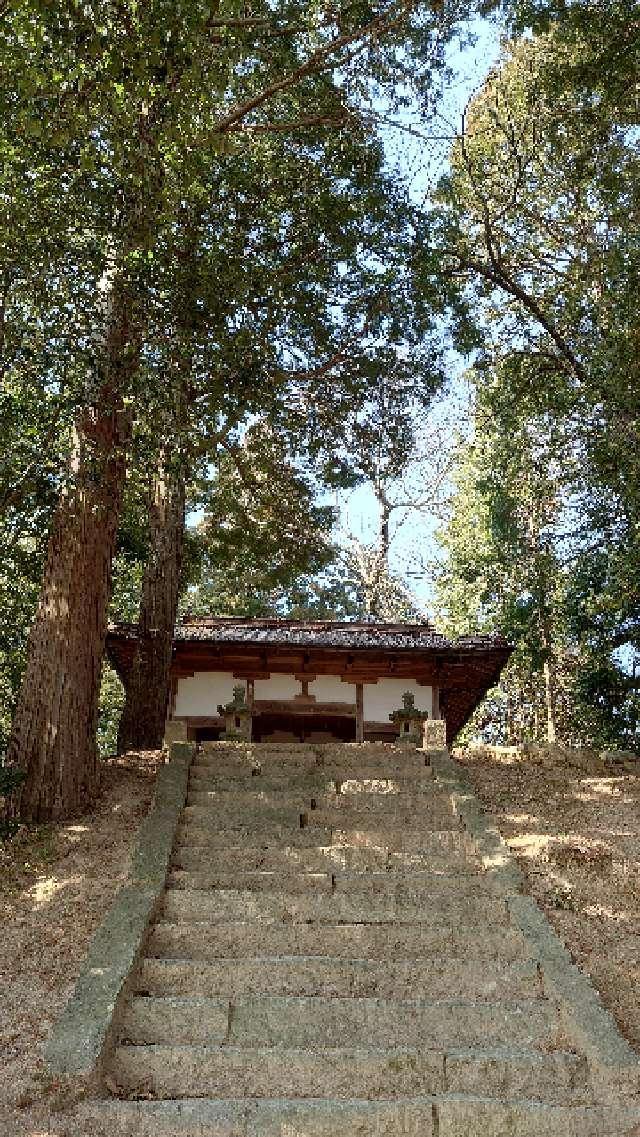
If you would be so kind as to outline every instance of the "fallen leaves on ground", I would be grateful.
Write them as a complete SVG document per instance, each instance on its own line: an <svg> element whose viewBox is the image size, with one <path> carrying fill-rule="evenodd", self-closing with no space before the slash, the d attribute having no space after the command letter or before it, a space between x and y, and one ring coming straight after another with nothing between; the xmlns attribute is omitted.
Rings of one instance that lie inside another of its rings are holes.
<svg viewBox="0 0 640 1137"><path fill-rule="evenodd" d="M0 919L2 926L2 951L0 959L0 1129L3 1137L33 1137L40 1132L53 1135L58 1131L51 1117L70 1104L70 1088L48 1074L42 1057L42 1045L72 991L91 938L118 889L127 876L132 849L140 823L147 814L162 753L154 751L128 755L105 762L101 796L94 811L61 826L21 827L12 840L0 844Z"/></svg>

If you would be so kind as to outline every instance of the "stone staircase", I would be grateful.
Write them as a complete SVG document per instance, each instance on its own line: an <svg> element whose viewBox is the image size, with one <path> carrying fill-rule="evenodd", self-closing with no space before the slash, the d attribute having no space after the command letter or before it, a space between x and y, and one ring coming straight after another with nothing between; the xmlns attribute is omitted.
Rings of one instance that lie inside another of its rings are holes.
<svg viewBox="0 0 640 1137"><path fill-rule="evenodd" d="M383 745L240 745L204 744L191 767L188 799L178 828L166 891L127 1005L106 1080L115 1097L86 1107L87 1132L135 1137L395 1137L610 1137L635 1130L622 1126L616 1106L595 1105L587 1061L564 1034L558 1007L544 992L539 966L510 920L504 891L482 868L471 841L455 819L448 795L437 783L424 753Z"/></svg>

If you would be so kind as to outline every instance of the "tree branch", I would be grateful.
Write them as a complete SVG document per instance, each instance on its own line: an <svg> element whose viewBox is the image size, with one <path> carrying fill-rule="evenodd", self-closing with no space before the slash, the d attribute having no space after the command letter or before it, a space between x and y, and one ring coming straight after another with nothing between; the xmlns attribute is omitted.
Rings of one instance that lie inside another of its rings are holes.
<svg viewBox="0 0 640 1137"><path fill-rule="evenodd" d="M322 69L330 58L338 51L359 39L369 40L377 33L387 29L409 14L417 6L417 0L405 0L398 5L398 11L393 17L389 15L379 15L363 27L335 38L312 53L306 62L279 80L271 84L258 94L251 97L231 110L216 123L213 129L217 133L227 133L236 122L240 122L252 111L257 109L275 95L292 87L301 79Z"/></svg>

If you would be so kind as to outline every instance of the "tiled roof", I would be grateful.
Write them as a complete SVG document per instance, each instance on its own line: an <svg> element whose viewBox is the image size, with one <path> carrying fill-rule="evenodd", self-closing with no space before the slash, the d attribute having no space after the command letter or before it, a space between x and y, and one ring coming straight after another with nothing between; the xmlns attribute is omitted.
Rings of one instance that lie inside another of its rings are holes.
<svg viewBox="0 0 640 1137"><path fill-rule="evenodd" d="M281 619L205 618L187 618L175 627L174 642L247 643L352 649L448 649L470 651L506 646L506 641L499 635L469 636L453 641L435 631L431 623L409 624L370 622L298 621ZM137 633L135 625L118 624L110 628L110 635L135 637Z"/></svg>

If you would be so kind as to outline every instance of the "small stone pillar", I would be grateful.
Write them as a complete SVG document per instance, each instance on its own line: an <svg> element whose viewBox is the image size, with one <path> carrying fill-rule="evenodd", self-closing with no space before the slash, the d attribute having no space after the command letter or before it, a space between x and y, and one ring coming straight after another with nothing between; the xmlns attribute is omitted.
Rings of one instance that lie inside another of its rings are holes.
<svg viewBox="0 0 640 1137"><path fill-rule="evenodd" d="M163 742L163 749L169 750L171 746L174 742L188 742L188 733L187 722L180 720L168 720L165 724L165 728Z"/></svg>
<svg viewBox="0 0 640 1137"><path fill-rule="evenodd" d="M233 700L225 705L218 705L218 713L225 718L225 729L221 736L221 740L244 741L251 741L252 731L252 711L246 700L246 694L244 686L238 685L233 688Z"/></svg>
<svg viewBox="0 0 640 1137"><path fill-rule="evenodd" d="M427 750L444 750L447 748L446 727L446 720L438 718L425 721L423 725L423 747Z"/></svg>
<svg viewBox="0 0 640 1137"><path fill-rule="evenodd" d="M413 747L421 747L423 740L423 725L429 716L427 711L422 711L415 708L415 695L411 692L404 692L403 697L403 708L395 711L389 715L389 719L397 725L399 730L398 743Z"/></svg>

